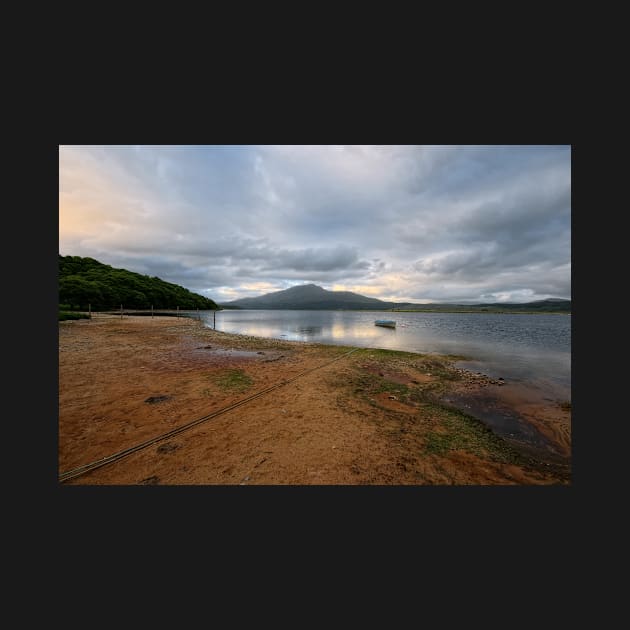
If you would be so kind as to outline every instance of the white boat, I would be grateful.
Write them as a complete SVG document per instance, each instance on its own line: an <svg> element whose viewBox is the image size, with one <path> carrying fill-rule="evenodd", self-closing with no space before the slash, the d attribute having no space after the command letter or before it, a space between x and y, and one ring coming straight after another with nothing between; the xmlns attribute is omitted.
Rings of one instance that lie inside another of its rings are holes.
<svg viewBox="0 0 630 630"><path fill-rule="evenodd" d="M375 320L375 325L380 326L388 327L391 328L395 328L396 326L396 322L392 320Z"/></svg>

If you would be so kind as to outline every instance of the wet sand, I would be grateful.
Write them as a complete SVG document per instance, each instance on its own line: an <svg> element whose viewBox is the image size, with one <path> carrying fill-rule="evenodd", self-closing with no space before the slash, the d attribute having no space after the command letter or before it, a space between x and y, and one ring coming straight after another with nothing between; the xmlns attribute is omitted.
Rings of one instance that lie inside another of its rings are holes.
<svg viewBox="0 0 630 630"><path fill-rule="evenodd" d="M517 388L502 386L503 404L528 418L554 446L536 451L517 450L476 421L450 409L445 397L463 395L481 400L491 390L472 374L454 368L450 358L384 351L353 348L249 337L217 332L190 318L96 316L91 320L59 322L59 474L122 451L221 410L273 386L280 386L242 405L105 466L63 482L68 485L541 485L570 483L570 412L554 403L535 407L519 398Z"/></svg>

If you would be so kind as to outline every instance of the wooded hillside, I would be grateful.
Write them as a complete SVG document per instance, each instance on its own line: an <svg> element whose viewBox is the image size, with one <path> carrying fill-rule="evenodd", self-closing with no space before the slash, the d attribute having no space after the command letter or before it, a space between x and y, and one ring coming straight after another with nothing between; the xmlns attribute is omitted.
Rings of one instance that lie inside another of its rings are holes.
<svg viewBox="0 0 630 630"><path fill-rule="evenodd" d="M72 309L87 309L90 303L92 310L118 309L122 303L125 309L148 309L152 307L156 309L218 309L217 305L213 300L192 292L182 286L164 281L157 277L152 277L122 269L113 268L89 257L67 256L59 256L59 304L68 306Z"/></svg>

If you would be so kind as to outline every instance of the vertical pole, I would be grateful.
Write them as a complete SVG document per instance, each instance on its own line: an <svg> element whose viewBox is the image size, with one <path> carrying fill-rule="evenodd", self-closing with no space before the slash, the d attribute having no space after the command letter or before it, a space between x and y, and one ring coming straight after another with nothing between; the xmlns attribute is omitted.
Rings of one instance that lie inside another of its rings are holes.
<svg viewBox="0 0 630 630"><path fill-rule="evenodd" d="M153 320L153 303L151 306L151 317Z"/></svg>
<svg viewBox="0 0 630 630"><path fill-rule="evenodd" d="M214 310L213 313L213 329L216 329L216 310Z"/></svg>
<svg viewBox="0 0 630 630"><path fill-rule="evenodd" d="M197 309L197 316L198 320L200 320L199 309L198 307Z"/></svg>
<svg viewBox="0 0 630 630"><path fill-rule="evenodd" d="M91 305L89 302L88 306L89 314L89 319L91 319Z"/></svg>
<svg viewBox="0 0 630 630"><path fill-rule="evenodd" d="M123 318L123 306L121 303L121 321Z"/></svg>
<svg viewBox="0 0 630 630"><path fill-rule="evenodd" d="M179 317L179 306L177 306L177 317Z"/></svg>

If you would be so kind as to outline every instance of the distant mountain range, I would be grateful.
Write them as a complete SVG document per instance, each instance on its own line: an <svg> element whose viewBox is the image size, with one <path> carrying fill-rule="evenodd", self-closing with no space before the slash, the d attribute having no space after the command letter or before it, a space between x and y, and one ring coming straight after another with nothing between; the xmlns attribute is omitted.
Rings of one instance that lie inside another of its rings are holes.
<svg viewBox="0 0 630 630"><path fill-rule="evenodd" d="M220 304L224 308L312 310L403 310L426 311L463 311L484 312L515 311L571 313L571 300L553 298L525 303L460 304L442 303L418 304L389 302L347 291L328 291L315 284L306 284L252 298L244 298Z"/></svg>

